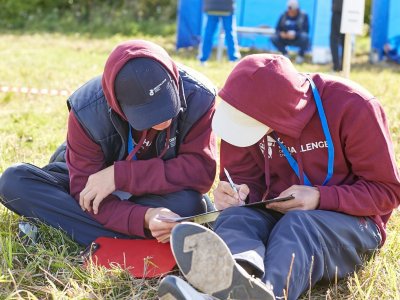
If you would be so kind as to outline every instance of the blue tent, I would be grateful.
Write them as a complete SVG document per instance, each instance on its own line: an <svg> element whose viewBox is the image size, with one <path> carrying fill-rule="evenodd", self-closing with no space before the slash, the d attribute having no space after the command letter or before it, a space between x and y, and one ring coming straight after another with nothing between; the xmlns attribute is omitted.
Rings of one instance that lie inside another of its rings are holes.
<svg viewBox="0 0 400 300"><path fill-rule="evenodd" d="M202 0L179 0L177 8L177 35L176 48L196 47L200 44L201 40L202 20L203 16L201 12L202 12Z"/></svg>
<svg viewBox="0 0 400 300"><path fill-rule="evenodd" d="M387 40L396 36L400 35L400 0L374 0L372 6L371 29L371 47L372 53L378 54L377 55L381 60L383 52L383 46Z"/></svg>
<svg viewBox="0 0 400 300"><path fill-rule="evenodd" d="M301 9L307 12L309 16L310 26L311 49L314 63L328 63L331 59L329 45L330 22L331 10L331 1L326 0L322 1L314 0L299 0ZM287 0L236 0L236 18L238 27L268 27L275 28L280 15L285 11ZM200 44L203 25L202 0L179 0L178 4L177 23L177 40L176 45L177 49L187 47L196 47ZM247 34L238 34L239 44L242 47L247 47L270 51L276 51L268 37L260 34ZM215 46L217 43L217 37L215 37Z"/></svg>

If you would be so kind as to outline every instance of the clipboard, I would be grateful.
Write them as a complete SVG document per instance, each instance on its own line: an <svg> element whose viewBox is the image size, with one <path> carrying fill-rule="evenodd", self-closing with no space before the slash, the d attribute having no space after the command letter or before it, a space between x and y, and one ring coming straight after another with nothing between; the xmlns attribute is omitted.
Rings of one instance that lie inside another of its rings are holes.
<svg viewBox="0 0 400 300"><path fill-rule="evenodd" d="M166 222L193 222L201 224L212 222L216 220L219 215L223 210L217 210L200 214L186 217L182 217L172 218L161 216L157 218L161 221ZM266 209L265 206L267 204L286 201L296 198L292 195L285 197L279 197L267 200L246 204L240 207L246 207Z"/></svg>

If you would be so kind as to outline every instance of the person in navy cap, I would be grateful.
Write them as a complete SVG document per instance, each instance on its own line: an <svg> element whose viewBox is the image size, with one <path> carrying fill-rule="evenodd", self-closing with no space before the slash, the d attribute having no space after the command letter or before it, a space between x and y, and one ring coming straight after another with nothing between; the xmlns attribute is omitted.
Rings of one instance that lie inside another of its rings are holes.
<svg viewBox="0 0 400 300"><path fill-rule="evenodd" d="M131 40L120 44L112 51L105 65L103 74L90 80L68 98L69 114L67 140L52 157L50 163L42 168L29 164L19 164L9 167L0 178L0 201L9 209L22 216L37 219L49 225L63 230L80 244L87 245L98 237L122 237L155 238L161 242L168 242L173 223L159 221L159 215L171 217L186 216L206 212L206 207L202 195L211 188L216 172L216 140L211 130L211 123L215 102L215 89L205 77L190 69L176 64L163 48L151 42L140 40Z"/></svg>

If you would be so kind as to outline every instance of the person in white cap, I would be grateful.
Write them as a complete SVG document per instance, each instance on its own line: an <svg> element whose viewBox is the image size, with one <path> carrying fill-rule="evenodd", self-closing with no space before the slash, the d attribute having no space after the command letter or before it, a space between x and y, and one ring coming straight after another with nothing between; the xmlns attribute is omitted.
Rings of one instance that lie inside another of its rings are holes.
<svg viewBox="0 0 400 300"><path fill-rule="evenodd" d="M218 299L296 299L318 282L332 282L355 272L386 240L385 226L392 212L400 203L400 178L386 117L378 100L363 88L349 81L326 75L299 73L288 59L280 55L257 54L247 56L236 65L219 94L221 100L213 118L212 129L221 137L220 170L228 169L236 189L230 185L224 172L220 172L220 182L214 193L214 201L217 208L222 211L213 225L214 232L198 224L184 223L176 225L171 234L171 247L181 272L193 287ZM183 283L167 279L160 287L176 295L183 290L193 292ZM264 208L242 207L243 203L251 203L291 195L294 199L266 204Z"/></svg>
<svg viewBox="0 0 400 300"><path fill-rule="evenodd" d="M307 13L301 10L300 11L298 0L289 0L287 3L287 9L280 17L276 26L276 30L275 34L271 38L271 40L274 45L283 55L288 56L287 46L294 46L299 47L298 55L295 62L300 64L304 62L304 55L307 50L309 46L309 22Z"/></svg>

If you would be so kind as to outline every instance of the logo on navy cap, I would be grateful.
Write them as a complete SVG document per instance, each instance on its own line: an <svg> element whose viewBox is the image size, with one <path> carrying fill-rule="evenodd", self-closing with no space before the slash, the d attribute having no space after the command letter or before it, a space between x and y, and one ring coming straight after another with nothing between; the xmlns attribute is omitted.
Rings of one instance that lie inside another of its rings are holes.
<svg viewBox="0 0 400 300"><path fill-rule="evenodd" d="M166 80L165 78L162 82L152 89L149 90L149 94L150 96L154 96L155 94L161 90L161 86L166 82Z"/></svg>

